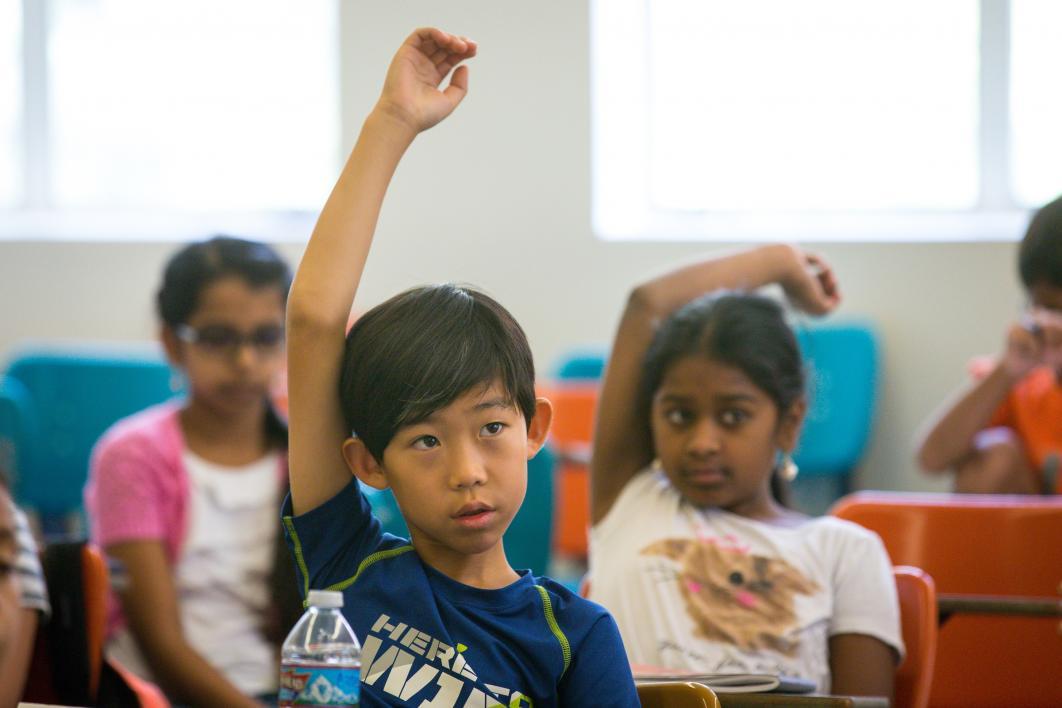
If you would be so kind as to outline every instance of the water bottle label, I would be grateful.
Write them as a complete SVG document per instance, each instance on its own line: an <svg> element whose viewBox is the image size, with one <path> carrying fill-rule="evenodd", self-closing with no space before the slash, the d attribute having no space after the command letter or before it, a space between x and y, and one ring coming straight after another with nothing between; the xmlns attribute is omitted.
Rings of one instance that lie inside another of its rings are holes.
<svg viewBox="0 0 1062 708"><path fill-rule="evenodd" d="M355 706L359 705L360 683L360 669L356 667L337 667L333 665L289 664L282 663L281 668L278 701L281 706Z"/></svg>

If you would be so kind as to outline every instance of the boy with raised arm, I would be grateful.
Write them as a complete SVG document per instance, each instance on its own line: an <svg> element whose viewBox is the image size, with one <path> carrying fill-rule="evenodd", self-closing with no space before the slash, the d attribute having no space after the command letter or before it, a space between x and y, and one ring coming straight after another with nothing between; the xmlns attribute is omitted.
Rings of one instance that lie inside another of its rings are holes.
<svg viewBox="0 0 1062 708"><path fill-rule="evenodd" d="M333 589L345 593L344 613L362 642L362 703L368 705L463 706L639 705L616 624L607 612L550 580L510 568L501 539L526 494L527 461L543 446L551 418L550 402L535 398L532 356L521 328L503 307L479 291L448 285L418 288L400 294L363 315L344 340L344 327L368 254L384 194L398 162L415 137L451 114L467 92L468 68L459 64L477 54L474 41L434 29L419 29L404 42L393 59L381 94L321 215L297 273L288 306L291 495L283 514L303 589ZM383 533L351 473L371 488L391 488L410 531L410 541ZM445 91L439 84L454 70Z"/></svg>

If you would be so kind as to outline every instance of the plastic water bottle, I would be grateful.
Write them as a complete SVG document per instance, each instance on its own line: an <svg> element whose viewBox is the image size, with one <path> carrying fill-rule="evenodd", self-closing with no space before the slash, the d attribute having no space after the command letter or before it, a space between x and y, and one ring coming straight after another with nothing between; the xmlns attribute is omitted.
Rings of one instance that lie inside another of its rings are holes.
<svg viewBox="0 0 1062 708"><path fill-rule="evenodd" d="M343 605L343 593L330 591L309 591L308 608L290 632L282 646L279 696L278 701L282 708L297 706L339 706L346 707L359 705L361 656L361 646L340 610Z"/></svg>

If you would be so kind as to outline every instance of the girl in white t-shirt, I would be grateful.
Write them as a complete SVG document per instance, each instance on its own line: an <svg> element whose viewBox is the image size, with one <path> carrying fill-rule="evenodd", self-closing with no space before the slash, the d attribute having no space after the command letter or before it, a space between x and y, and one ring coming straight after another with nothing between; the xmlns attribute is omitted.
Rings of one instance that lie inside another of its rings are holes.
<svg viewBox="0 0 1062 708"><path fill-rule="evenodd" d="M854 695L891 695L895 665L903 651L895 587L890 562L876 534L832 517L808 518L780 504L784 479L796 473L791 457L806 410L803 363L797 343L778 302L746 291L778 283L794 306L817 316L833 311L840 299L833 271L820 259L790 246L774 245L695 263L651 280L632 291L614 341L600 399L591 472L590 593L616 616L631 662L704 672L749 672L793 675L814 680L819 690Z"/></svg>

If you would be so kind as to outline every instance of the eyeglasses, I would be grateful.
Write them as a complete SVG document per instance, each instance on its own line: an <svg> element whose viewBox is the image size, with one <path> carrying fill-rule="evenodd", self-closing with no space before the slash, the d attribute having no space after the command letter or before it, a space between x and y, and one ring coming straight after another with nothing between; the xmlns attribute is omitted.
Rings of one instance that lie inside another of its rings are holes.
<svg viewBox="0 0 1062 708"><path fill-rule="evenodd" d="M249 333L245 334L226 326L212 325L197 329L183 324L175 327L175 333L181 341L198 346L206 353L222 356L233 356L246 344L250 344L258 356L273 356L280 352L284 339L284 330L282 326L274 325L261 326Z"/></svg>

